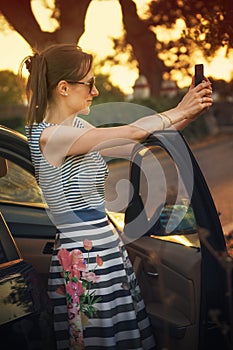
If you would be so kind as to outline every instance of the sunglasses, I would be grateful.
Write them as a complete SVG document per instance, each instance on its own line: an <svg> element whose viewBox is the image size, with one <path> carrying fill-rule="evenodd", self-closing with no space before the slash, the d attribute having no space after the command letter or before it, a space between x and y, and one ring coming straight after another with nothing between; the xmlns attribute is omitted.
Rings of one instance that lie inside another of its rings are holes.
<svg viewBox="0 0 233 350"><path fill-rule="evenodd" d="M93 88L95 84L95 78L93 78L95 77L91 78L89 82L73 81L65 80L68 82L66 83L76 84L80 84L84 85L89 86L89 93L91 93Z"/></svg>

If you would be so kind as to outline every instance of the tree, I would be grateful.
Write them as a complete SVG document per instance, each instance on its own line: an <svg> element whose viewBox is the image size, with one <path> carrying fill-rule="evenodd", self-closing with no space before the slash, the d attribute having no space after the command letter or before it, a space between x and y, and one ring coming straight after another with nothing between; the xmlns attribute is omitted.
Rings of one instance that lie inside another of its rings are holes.
<svg viewBox="0 0 233 350"><path fill-rule="evenodd" d="M9 106L22 105L23 101L22 96L22 90L18 84L17 79L17 77L13 72L5 70L6 71L0 71L0 106L3 107Z"/></svg>
<svg viewBox="0 0 233 350"><path fill-rule="evenodd" d="M232 19L233 9L232 2L228 0L168 0L154 0L149 2L148 10L143 18L139 17L134 0L119 0L122 11L122 15L125 32L122 40L115 40L115 47L126 51L131 55L131 59L137 61L140 74L145 75L151 86L153 96L159 95L162 78L165 72L169 78L169 73L173 66L178 69L182 69L186 71L190 64L190 53L194 48L194 43L210 57L223 45L229 49L233 48L233 34ZM53 16L57 21L58 25L53 32L42 31L31 8L31 0L0 0L0 11L9 24L26 40L33 49L41 49L52 43L77 43L85 30L85 15L92 0L54 0L54 6ZM179 41L171 41L165 44L159 40L156 34L156 28L173 28L178 18L182 19L186 26ZM170 65L165 65L161 57L161 53L172 54L176 58L171 60Z"/></svg>
<svg viewBox="0 0 233 350"><path fill-rule="evenodd" d="M132 0L119 0L122 10L124 27L125 29L124 40L116 41L116 46L122 50L125 45L130 44L132 48L131 55L137 60L140 73L146 76L152 88L152 95L158 97L163 73L169 73L171 69L182 69L187 72L187 69L194 64L190 59L192 52L198 48L203 51L205 57L213 58L216 51L221 47L225 46L228 50L233 48L233 27L232 23L233 11L233 6L231 1L227 0L199 0L195 1L191 0L154 0L149 2L148 10L145 18L143 19L138 16L135 4ZM183 20L185 27L179 40L173 41L166 43L160 41L156 35L156 28L160 26L160 30L173 29L178 19ZM162 62L160 58L161 53L169 54L170 51L172 59L169 66L165 66Z"/></svg>
<svg viewBox="0 0 233 350"><path fill-rule="evenodd" d="M233 47L233 27L232 23L233 7L232 1L226 0L199 0L195 1L191 0L168 0L170 1L162 0L158 1L152 0L149 7L148 25L155 27L159 25L164 25L168 28L172 28L178 18L183 20L186 24L186 28L183 33L184 38L193 40L204 51L206 55L213 55L220 47L225 46L229 49Z"/></svg>
<svg viewBox="0 0 233 350"><path fill-rule="evenodd" d="M31 8L31 0L0 0L0 11L8 22L28 43L33 49L41 50L50 44L59 43L72 43L77 44L85 29L85 18L88 7L92 0L56 0L53 15L57 20L59 24L57 28L52 32L42 31ZM46 1L44 1L46 7Z"/></svg>

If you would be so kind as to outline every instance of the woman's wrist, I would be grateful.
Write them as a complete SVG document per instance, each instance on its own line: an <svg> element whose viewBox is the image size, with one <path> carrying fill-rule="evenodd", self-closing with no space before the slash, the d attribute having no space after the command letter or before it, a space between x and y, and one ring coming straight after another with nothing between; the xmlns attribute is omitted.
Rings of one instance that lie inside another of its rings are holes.
<svg viewBox="0 0 233 350"><path fill-rule="evenodd" d="M170 117L165 113L164 112L156 114L160 117L163 124L163 129L164 129L168 128L174 124L173 119L172 121L171 117Z"/></svg>
<svg viewBox="0 0 233 350"><path fill-rule="evenodd" d="M165 112L158 113L158 115L161 119L163 122L164 129L169 127L175 124L185 120L186 119L183 114L176 110L176 108L173 109Z"/></svg>

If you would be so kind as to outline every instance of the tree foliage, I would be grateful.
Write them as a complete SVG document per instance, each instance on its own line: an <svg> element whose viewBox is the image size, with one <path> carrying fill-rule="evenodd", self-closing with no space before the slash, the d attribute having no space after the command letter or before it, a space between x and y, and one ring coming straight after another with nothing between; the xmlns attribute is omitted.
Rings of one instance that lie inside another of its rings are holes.
<svg viewBox="0 0 233 350"><path fill-rule="evenodd" d="M198 49L203 52L205 58L211 60L219 48L224 47L228 50L233 49L233 26L232 22L233 12L233 5L231 1L227 0L155 0L149 1L148 9L143 18L138 17L136 9L131 0L119 0L122 10L124 27L125 29L124 38L115 42L116 49L122 50L125 45L131 44L131 56L137 60L140 73L146 76L152 88L152 96L158 96L161 82L157 76L163 76L165 72L168 79L170 76L170 71L176 69L187 74L188 69L192 67L194 63L191 58L193 53ZM158 28L165 33L167 29L174 29L178 19L183 21L184 27L180 34L180 38L166 42L159 40L157 33ZM167 57L166 64L162 61L164 57Z"/></svg>
<svg viewBox="0 0 233 350"><path fill-rule="evenodd" d="M190 59L192 52L198 48L203 51L205 56L211 59L219 48L225 46L229 51L233 46L233 28L232 21L233 9L232 0L153 0L148 2L148 10L143 17L139 16L135 2L131 0L118 0L121 7L124 30L123 38L115 39L115 48L118 54L108 58L115 64L120 57L119 52L124 51L130 56L130 60L136 60L139 73L145 75L150 85L153 96L158 96L160 91L161 83L165 73L167 78L173 68L185 71L194 63ZM0 0L0 11L6 20L29 44L34 49L42 49L52 43L78 43L81 36L85 30L85 18L91 0L54 0L54 6L51 16L57 21L57 25L52 32L42 30L32 10L31 4L32 0ZM159 28L165 31L173 28L179 18L186 24L179 40L167 42L160 41L155 31ZM166 55L168 59L165 64L162 54ZM43 2L48 5L46 0Z"/></svg>
<svg viewBox="0 0 233 350"><path fill-rule="evenodd" d="M156 27L158 25L163 25L170 29L175 24L177 19L183 19L186 25L186 28L183 33L183 38L193 40L206 55L213 55L220 47L225 46L229 49L233 47L233 26L232 22L233 10L233 6L232 1L226 0L199 0L195 1L191 0L161 0L157 1L154 0L150 2L148 14L148 25Z"/></svg>
<svg viewBox="0 0 233 350"><path fill-rule="evenodd" d="M2 71L0 71L0 105L1 107L19 105L23 103L22 93L22 89L19 85L17 79L17 77L13 72L6 70Z"/></svg>

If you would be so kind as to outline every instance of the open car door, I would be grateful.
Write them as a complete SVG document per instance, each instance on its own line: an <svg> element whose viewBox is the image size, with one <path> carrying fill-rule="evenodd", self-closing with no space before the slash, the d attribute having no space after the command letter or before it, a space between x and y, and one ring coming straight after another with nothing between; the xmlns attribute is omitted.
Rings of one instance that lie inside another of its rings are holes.
<svg viewBox="0 0 233 350"><path fill-rule="evenodd" d="M174 350L206 350L233 349L231 334L232 296L230 292L232 287L227 268L227 256L224 237L218 215L207 185L198 165L191 151L180 133L173 131L167 131L160 133L156 133L144 143L136 146L132 155L130 175L131 188L129 204L125 213L125 227L122 237L124 241L137 276L141 290L157 341L159 350L165 349Z"/></svg>

